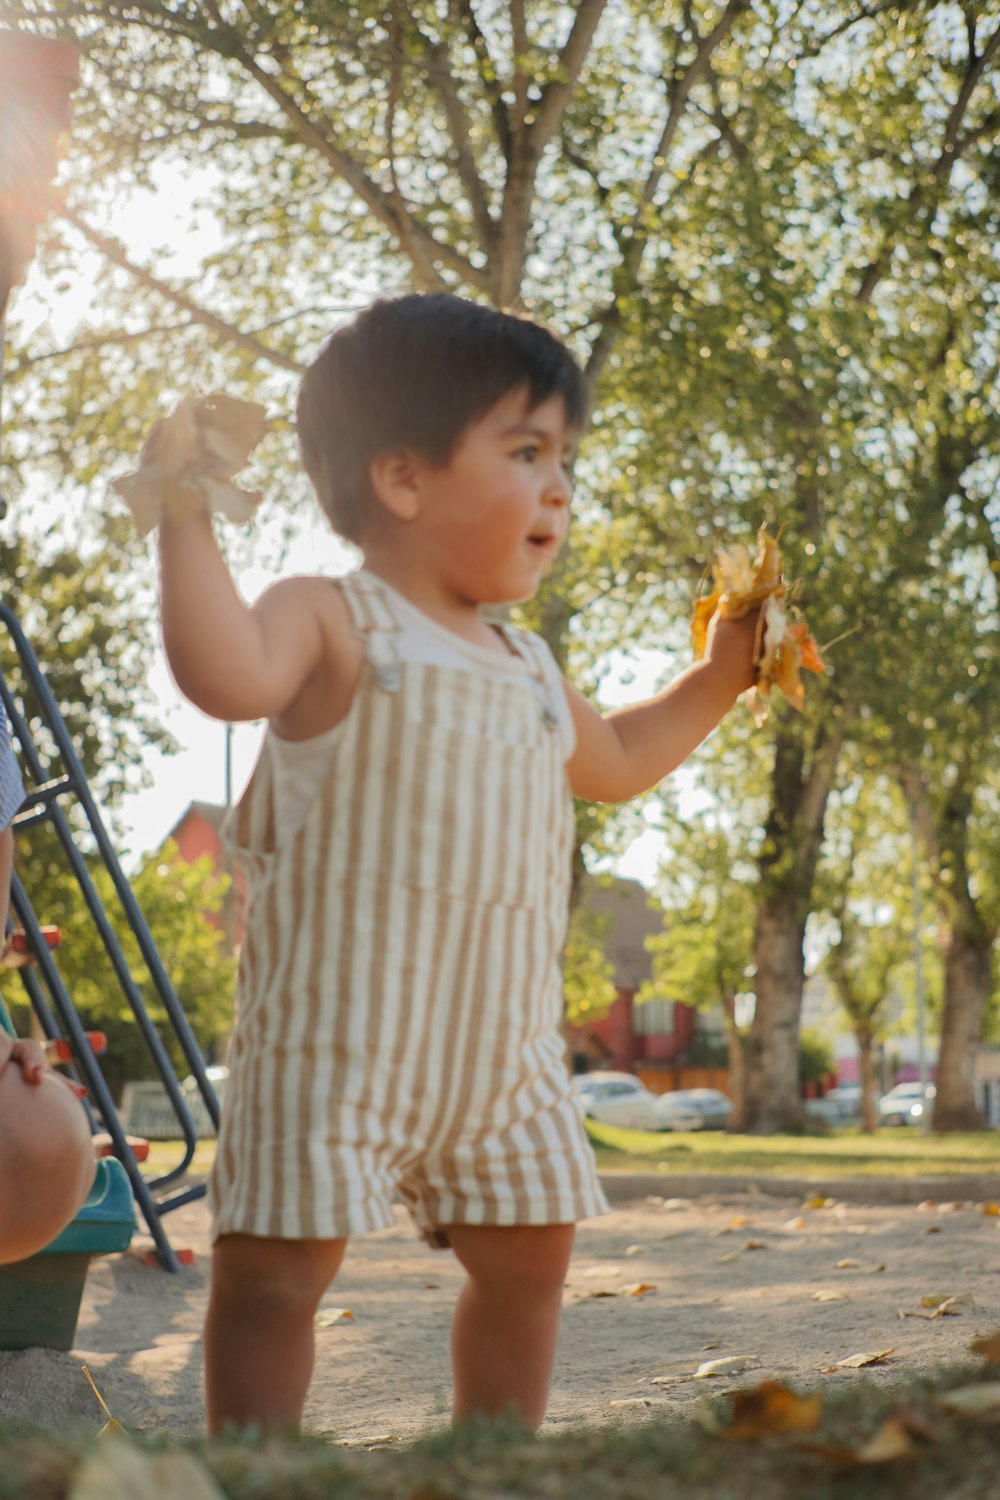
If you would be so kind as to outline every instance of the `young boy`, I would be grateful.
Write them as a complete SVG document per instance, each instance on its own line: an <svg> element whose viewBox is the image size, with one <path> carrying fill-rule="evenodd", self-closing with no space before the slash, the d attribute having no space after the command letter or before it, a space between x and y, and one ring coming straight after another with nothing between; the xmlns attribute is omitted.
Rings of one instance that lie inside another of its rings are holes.
<svg viewBox="0 0 1000 1500"><path fill-rule="evenodd" d="M512 1412L531 1428L544 1416L574 1222L606 1208L563 1061L561 972L573 839L572 796L615 802L645 792L685 759L753 681L754 620L715 623L705 656L654 700L602 716L566 683L540 639L489 621L486 607L530 598L568 533L573 455L586 410L583 376L566 348L539 326L444 294L378 302L330 339L302 381L297 421L303 460L332 528L361 548L363 569L345 578L297 577L279 582L249 609L233 586L206 513L160 523L162 617L167 656L181 691L219 720L269 720L262 756L237 812L233 834L250 886L226 1107L212 1184L215 1244L205 1348L209 1426L295 1427L313 1368L313 1316L353 1234L390 1224L397 1194L431 1243L451 1247L468 1275L453 1318L454 1419ZM207 455L180 442L167 466L187 484ZM155 452L162 472L171 434L162 430Z"/></svg>

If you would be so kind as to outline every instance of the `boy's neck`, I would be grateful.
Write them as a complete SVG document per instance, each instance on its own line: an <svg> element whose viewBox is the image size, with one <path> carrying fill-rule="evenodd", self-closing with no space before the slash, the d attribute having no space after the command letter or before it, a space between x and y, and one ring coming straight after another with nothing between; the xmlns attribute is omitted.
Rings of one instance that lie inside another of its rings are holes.
<svg viewBox="0 0 1000 1500"><path fill-rule="evenodd" d="M502 654L507 654L508 649L493 626L484 618L483 608L477 601L458 598L419 570L409 565L406 559L377 546L366 545L363 550L365 568L386 583L422 613L459 637Z"/></svg>

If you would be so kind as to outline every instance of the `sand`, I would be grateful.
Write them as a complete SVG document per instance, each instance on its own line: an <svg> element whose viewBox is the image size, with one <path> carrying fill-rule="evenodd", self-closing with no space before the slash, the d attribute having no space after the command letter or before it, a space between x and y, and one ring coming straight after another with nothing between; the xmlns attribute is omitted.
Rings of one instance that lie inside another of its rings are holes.
<svg viewBox="0 0 1000 1500"><path fill-rule="evenodd" d="M826 1202L824 1206L744 1194L709 1198L647 1198L617 1205L609 1216L581 1225L569 1279L547 1428L689 1416L704 1395L777 1377L804 1391L867 1377L888 1384L970 1360L969 1341L1000 1329L1000 1219L983 1204L880 1205ZM209 1279L208 1219L203 1202L175 1211L166 1221L173 1245L194 1250L195 1263L174 1276L143 1263L141 1235L130 1252L92 1261L72 1353L41 1349L0 1353L0 1417L28 1418L44 1426L98 1428L105 1419L80 1369L86 1363L115 1416L133 1432L198 1433L204 1421L200 1336ZM406 1441L447 1426L450 1395L447 1331L461 1273L450 1253L426 1249L400 1208L395 1226L355 1241L322 1309L348 1309L352 1317L318 1328L316 1369L305 1415L306 1427L345 1444ZM712 1378L692 1378L703 1362L739 1356L749 1361L744 1371ZM930 1317L920 1299L937 1294L962 1298L953 1314ZM847 1357L886 1352L884 1360L862 1372L837 1366Z"/></svg>

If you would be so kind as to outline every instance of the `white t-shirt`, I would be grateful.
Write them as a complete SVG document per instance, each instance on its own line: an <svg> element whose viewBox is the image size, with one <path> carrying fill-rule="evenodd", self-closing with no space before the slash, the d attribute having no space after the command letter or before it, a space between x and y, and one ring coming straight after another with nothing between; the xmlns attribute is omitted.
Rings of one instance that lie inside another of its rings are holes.
<svg viewBox="0 0 1000 1500"><path fill-rule="evenodd" d="M399 658L410 662L520 677L531 674L531 668L522 656L511 651L506 657L462 638L424 613L380 578L377 585L386 594L401 628L398 640ZM344 719L325 733L300 741L284 740L269 727L268 736L271 756L275 819L284 828L300 823L319 790L331 752L344 728ZM575 729L557 663L548 653L553 689L552 698L559 720L559 729L567 761L575 749Z"/></svg>

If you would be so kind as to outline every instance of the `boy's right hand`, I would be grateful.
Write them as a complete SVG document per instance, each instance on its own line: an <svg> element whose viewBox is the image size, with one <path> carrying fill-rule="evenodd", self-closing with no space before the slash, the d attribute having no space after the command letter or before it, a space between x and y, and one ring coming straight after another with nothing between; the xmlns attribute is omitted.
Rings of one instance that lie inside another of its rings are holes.
<svg viewBox="0 0 1000 1500"><path fill-rule="evenodd" d="M705 652L705 656L731 684L734 698L753 687L757 679L758 627L760 611L758 607L739 619L729 619L717 611L709 624Z"/></svg>

